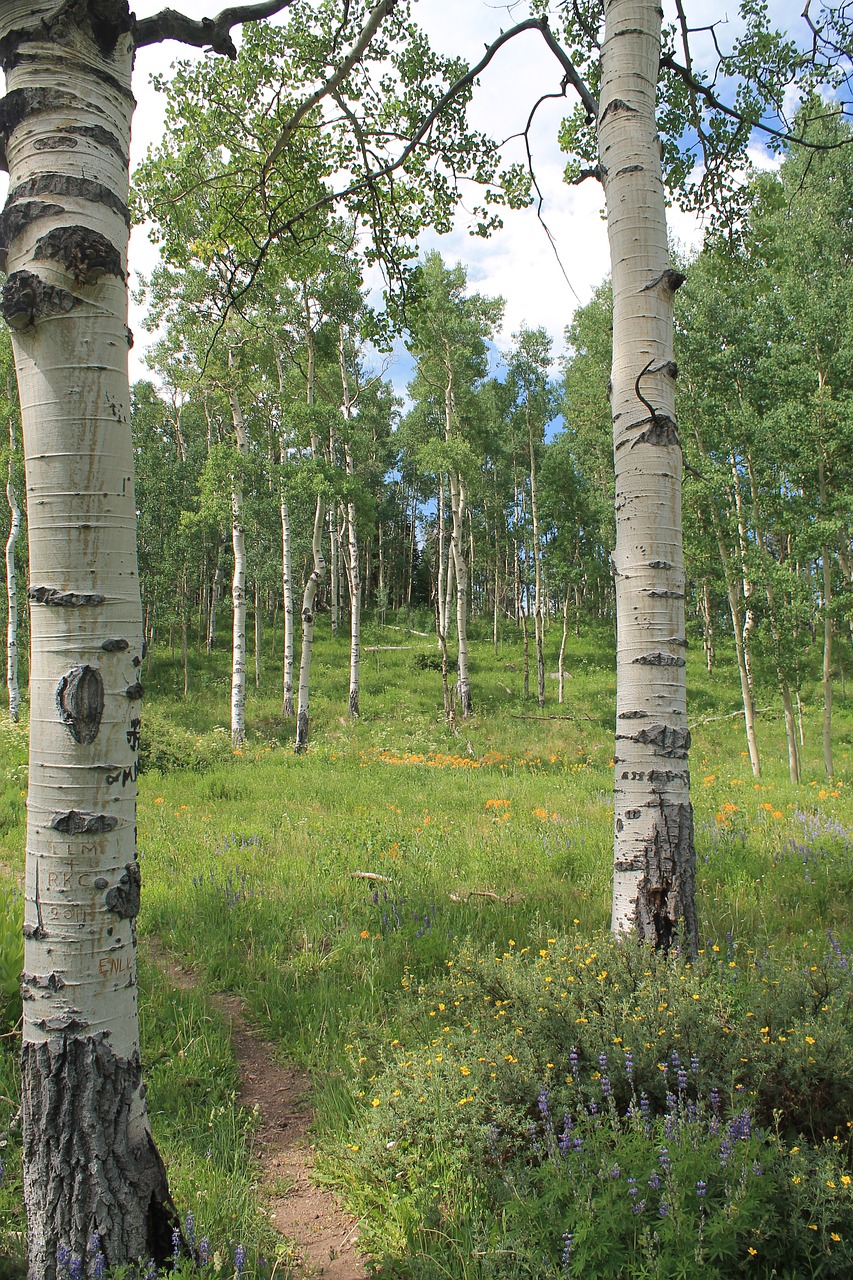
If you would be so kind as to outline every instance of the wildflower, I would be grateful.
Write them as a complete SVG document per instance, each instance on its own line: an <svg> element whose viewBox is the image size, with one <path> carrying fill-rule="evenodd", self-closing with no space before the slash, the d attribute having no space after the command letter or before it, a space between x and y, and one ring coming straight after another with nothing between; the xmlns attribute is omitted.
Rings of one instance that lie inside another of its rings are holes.
<svg viewBox="0 0 853 1280"><path fill-rule="evenodd" d="M200 1266L207 1266L210 1259L210 1249L208 1237L203 1237L199 1240L198 1251L198 1258Z"/></svg>
<svg viewBox="0 0 853 1280"><path fill-rule="evenodd" d="M832 1232L830 1238L835 1242L841 1242L841 1237L837 1232Z"/></svg>
<svg viewBox="0 0 853 1280"><path fill-rule="evenodd" d="M706 1182L702 1180L698 1180L696 1184L696 1191L697 1195L701 1200L706 1194L707 1190L707 1186Z"/></svg>
<svg viewBox="0 0 853 1280"><path fill-rule="evenodd" d="M186 1215L185 1222L185 1233L187 1244L190 1250L193 1250L195 1246L195 1219L192 1210L189 1210Z"/></svg>
<svg viewBox="0 0 853 1280"><path fill-rule="evenodd" d="M239 1277L243 1272L245 1265L245 1250L242 1244L238 1244L235 1253L235 1275Z"/></svg>
<svg viewBox="0 0 853 1280"><path fill-rule="evenodd" d="M171 1242L172 1240L172 1255L176 1260L179 1256L181 1251L181 1234L179 1228L175 1227L172 1231Z"/></svg>
<svg viewBox="0 0 853 1280"><path fill-rule="evenodd" d="M568 1276L568 1269L573 1248L573 1233L566 1231L563 1236L563 1245L561 1257L561 1261L564 1274Z"/></svg>

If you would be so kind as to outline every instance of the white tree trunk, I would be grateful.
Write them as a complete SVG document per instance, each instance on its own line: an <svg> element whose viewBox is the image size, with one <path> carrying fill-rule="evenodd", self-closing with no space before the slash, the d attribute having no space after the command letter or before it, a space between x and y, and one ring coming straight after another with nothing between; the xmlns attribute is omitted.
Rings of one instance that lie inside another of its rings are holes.
<svg viewBox="0 0 853 1280"><path fill-rule="evenodd" d="M634 931L657 947L666 948L677 941L689 951L696 949L695 858L687 757L689 742L686 714L684 579L681 532L681 453L675 420L672 303L680 278L671 269L668 256L664 193L654 112L660 53L661 11L656 0L607 0L598 131L600 164L606 197L614 302L612 389L617 529L614 563L617 599L617 712L615 782L615 863L612 927L616 932Z"/></svg>
<svg viewBox="0 0 853 1280"><path fill-rule="evenodd" d="M531 503L534 571L535 575L535 599L534 603L535 637L537 656L537 681L538 703L540 710L544 710L545 704L544 631L541 561L540 532L538 510L538 495L535 447L533 428L528 405L527 416L531 495Z"/></svg>
<svg viewBox="0 0 853 1280"><path fill-rule="evenodd" d="M135 918L139 904L140 876L135 844L136 784L140 724L142 625L135 543L135 509L128 378L126 264L131 52L126 5L106 2L90 20L88 6L60 6L51 0L5 0L0 13L0 40L7 87L3 130L11 187L2 222L6 278L0 310L12 329L19 386L29 502L31 634L31 727L28 805L21 1117L30 1280L55 1280L60 1245L82 1257L94 1231L109 1266L151 1256L166 1262L176 1217L148 1124L138 1048Z"/></svg>
<svg viewBox="0 0 853 1280"><path fill-rule="evenodd" d="M470 716L473 711L469 672L467 629L469 576L464 553L464 524L466 509L466 490L462 476L451 470L450 479L452 522L451 547L456 593L457 649L457 694L463 718Z"/></svg>
<svg viewBox="0 0 853 1280"><path fill-rule="evenodd" d="M350 596L350 653L349 714L353 719L360 715L360 629L362 594L356 522L356 510L351 494L354 466L349 436L344 446L344 455L346 474L350 482L346 508L346 545L345 564ZM339 365L342 387L342 412L348 423L351 419L353 406L346 366L346 349L343 326L339 332Z"/></svg>
<svg viewBox="0 0 853 1280"><path fill-rule="evenodd" d="M300 754L307 750L309 727L309 709L310 677L315 621L314 608L317 592L326 575L326 564L323 554L323 535L325 519L325 501L322 492L317 495L312 542L313 567L305 585L302 607L302 640L300 662L295 752ZM307 388L306 397L309 408L314 405L315 354L310 310L306 301L308 353ZM312 422L311 431L312 457L316 460L320 454L320 442Z"/></svg>
<svg viewBox="0 0 853 1280"><path fill-rule="evenodd" d="M558 700L561 706L564 702L565 686L565 653L567 642L568 628L569 588L567 587L563 611L563 621L558 661Z"/></svg>
<svg viewBox="0 0 853 1280"><path fill-rule="evenodd" d="M21 527L21 510L12 482L12 459L14 452L14 428L10 421L10 445L9 478L7 482L6 493L11 515L10 528L5 550L7 593L7 689L10 721L18 723L20 711L20 694L18 682L18 613L15 551Z"/></svg>
<svg viewBox="0 0 853 1280"><path fill-rule="evenodd" d="M294 613L290 516L282 482L280 510L282 537L282 578L284 613L283 665L283 715L291 718L294 714L293 683L294 657Z"/></svg>
<svg viewBox="0 0 853 1280"><path fill-rule="evenodd" d="M444 477L440 474L438 478L438 513L437 536L437 565L436 588L437 614L437 629L439 636L444 636L446 641L448 608L445 594L447 573L445 547L445 520Z"/></svg>
<svg viewBox="0 0 853 1280"><path fill-rule="evenodd" d="M243 487L241 474L237 470L232 481L231 503L232 513L232 542L234 562L232 585L233 618L232 625L231 731L232 746L238 748L245 740L246 657L246 563L245 530L243 524ZM248 455L248 437L241 405L235 391L230 389L229 399L237 449L241 459ZM234 362L229 351L229 366Z"/></svg>

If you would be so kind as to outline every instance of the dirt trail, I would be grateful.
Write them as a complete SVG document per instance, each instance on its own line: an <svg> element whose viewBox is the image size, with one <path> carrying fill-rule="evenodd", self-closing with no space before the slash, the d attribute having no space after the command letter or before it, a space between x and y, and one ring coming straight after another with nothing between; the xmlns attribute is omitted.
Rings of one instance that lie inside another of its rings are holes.
<svg viewBox="0 0 853 1280"><path fill-rule="evenodd" d="M247 1108L258 1108L259 1124L255 1133L255 1152L261 1166L266 1197L274 1227L296 1246L300 1261L296 1273L298 1277L321 1277L325 1280L367 1280L368 1264L357 1251L357 1220L344 1213L333 1194L313 1184L314 1156L308 1133L312 1117L308 1074L280 1064L274 1045L263 1040L246 1020L244 1005L238 996L215 993L211 996L214 1006L230 1023L232 1041L242 1084L239 1102ZM189 990L195 986L194 972L171 957L156 939L147 939L148 954L176 989Z"/></svg>

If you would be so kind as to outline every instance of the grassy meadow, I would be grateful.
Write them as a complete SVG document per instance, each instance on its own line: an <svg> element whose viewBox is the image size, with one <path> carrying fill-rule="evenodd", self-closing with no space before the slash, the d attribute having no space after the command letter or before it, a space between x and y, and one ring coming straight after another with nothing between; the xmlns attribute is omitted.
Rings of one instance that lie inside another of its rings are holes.
<svg viewBox="0 0 853 1280"><path fill-rule="evenodd" d="M228 727L229 655L190 655L190 693L184 698L179 653L157 651L148 659L139 812L144 901L139 919L143 1050L152 1120L176 1201L201 1251L200 1262L177 1262L177 1274L288 1276L288 1244L272 1234L250 1152L253 1118L234 1105L238 1082L227 1033L209 1004L211 990L239 991L261 1033L314 1075L319 1171L361 1218L361 1241L387 1277L466 1280L506 1277L843 1277L853 1274L853 923L853 806L847 772L853 741L849 648L841 654L834 713L835 779L826 781L820 755L820 689L815 675L803 681L804 782L790 785L781 713L768 670L758 699L763 778L753 780L745 747L735 666L724 651L710 677L695 644L689 669L701 954L694 964L677 955L665 961L609 937L615 676L612 635L600 628L569 639L565 704L549 678L545 719L523 695L521 638L508 626L495 655L489 638L472 644L473 717L454 732L444 721L433 645L399 625L366 628L364 653L361 720L346 721L348 640L320 635L313 665L310 750L298 759L280 712L280 663L266 652L261 690L248 690L246 746L232 753ZM0 1198L0 1277L19 1275L23 1249L18 1148L15 999L25 827L26 730L0 725L0 855L6 884L0 954L4 1036L0 1044L0 1128L5 1134ZM192 993L174 992L145 954L151 936L194 967L199 982ZM556 670L557 627L548 635L548 670Z"/></svg>

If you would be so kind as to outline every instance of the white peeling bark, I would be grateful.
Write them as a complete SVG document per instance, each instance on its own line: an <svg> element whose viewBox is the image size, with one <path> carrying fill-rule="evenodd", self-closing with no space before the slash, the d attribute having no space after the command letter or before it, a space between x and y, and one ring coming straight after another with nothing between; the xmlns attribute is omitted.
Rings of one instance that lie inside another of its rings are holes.
<svg viewBox="0 0 853 1280"><path fill-rule="evenodd" d="M617 533L614 561L617 604L617 712L615 782L615 863L612 927L618 933L632 931L662 949L677 941L691 952L696 947L695 858L687 757L689 742L686 714L684 575L681 534L681 452L675 422L672 299L680 280L671 269L668 256L664 193L654 112L660 53L661 12L656 0L607 0L598 127L600 165L606 198L614 300L614 329L611 405L613 415Z"/></svg>
<svg viewBox="0 0 853 1280"><path fill-rule="evenodd" d="M232 541L234 564L232 583L233 620L232 627L231 727L232 747L239 747L245 739L246 659L246 560L245 531L243 523L243 489L242 478L238 470L232 481L231 503L232 513ZM248 437L241 405L234 389L228 392L237 449L241 459L249 455ZM229 351L229 365L233 364L233 356Z"/></svg>
<svg viewBox="0 0 853 1280"><path fill-rule="evenodd" d="M7 633L6 658L8 701L10 721L18 723L20 711L20 693L18 681L18 612L15 552L21 528L21 510L12 482L12 458L14 454L14 427L10 421L10 448L9 477L6 488L7 499L10 509L10 529L5 549L7 593Z"/></svg>
<svg viewBox="0 0 853 1280"><path fill-rule="evenodd" d="M354 460L348 438L344 446L345 471L350 483L346 506L346 544L345 563L350 599L350 649L349 714L353 719L360 715L360 661L361 647L360 630L362 595L355 505L352 496L352 483L354 476ZM346 366L346 351L343 326L339 332L339 365L342 387L342 412L348 423L352 418L353 406Z"/></svg>
<svg viewBox="0 0 853 1280"><path fill-rule="evenodd" d="M291 718L294 714L293 683L294 659L294 609L290 518L288 504L284 495L284 485L282 481L280 508L280 515L282 535L282 582L284 611L283 666L283 715Z"/></svg>
<svg viewBox="0 0 853 1280"><path fill-rule="evenodd" d="M297 754L305 753L308 747L310 679L315 622L314 607L318 590L326 576L326 564L323 554L323 529L325 521L325 498L319 491L316 502L312 541L312 554L313 566L305 585L302 606L302 641L300 659L295 750ZM310 310L306 301L308 356L307 387L306 397L309 408L314 405L315 354ZM311 431L312 457L316 460L320 453L320 442L312 422Z"/></svg>
<svg viewBox="0 0 853 1280"><path fill-rule="evenodd" d="M127 357L126 246L132 52L126 3L105 0L91 19L88 5L6 0L0 11L0 42L7 84L2 127L11 188L0 226L7 275L0 310L12 330L23 426L29 518L32 658L25 926L22 1131L30 1280L55 1280L60 1245L84 1257L88 1236L97 1232L108 1266L142 1258L168 1259L176 1217L147 1120L138 1046L135 916L138 912L140 877L135 844L136 782L140 725L142 622L136 561L134 492Z"/></svg>

